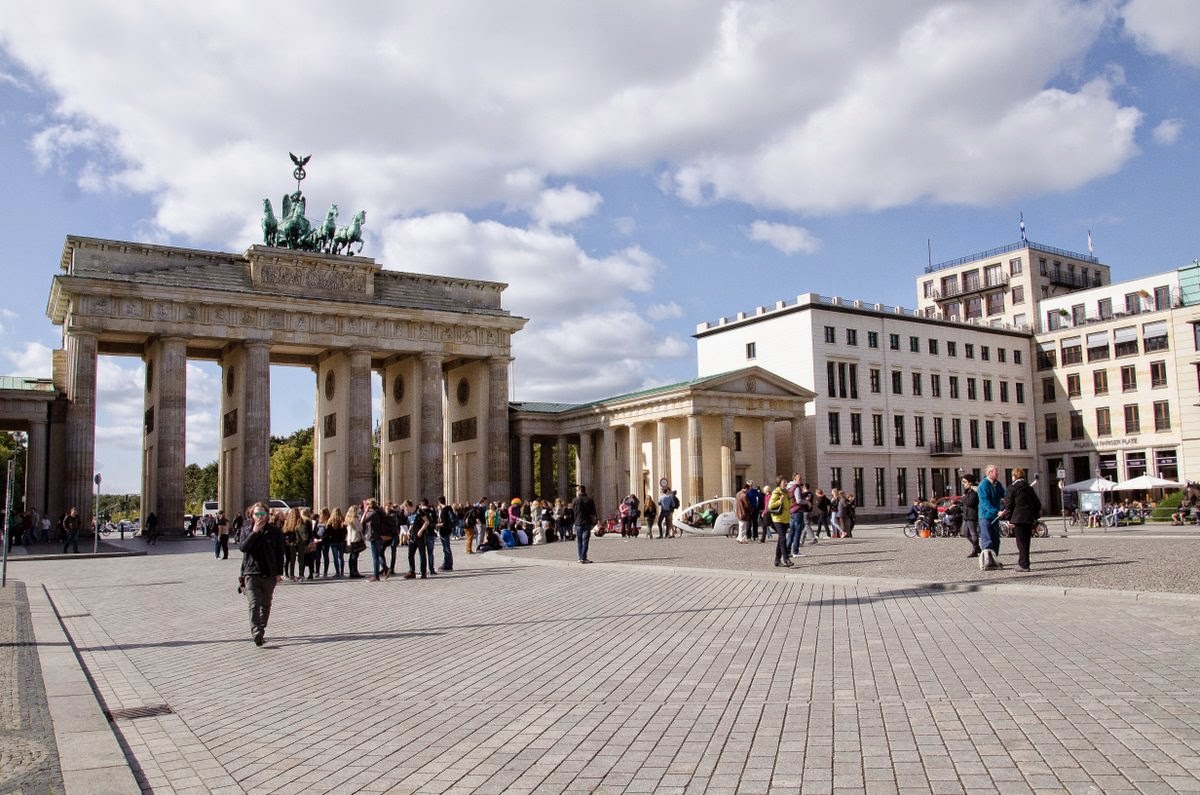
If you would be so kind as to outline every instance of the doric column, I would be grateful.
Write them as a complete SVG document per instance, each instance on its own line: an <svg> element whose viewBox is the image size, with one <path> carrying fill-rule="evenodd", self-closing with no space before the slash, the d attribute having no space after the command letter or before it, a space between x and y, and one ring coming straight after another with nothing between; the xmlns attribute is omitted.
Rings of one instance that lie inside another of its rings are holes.
<svg viewBox="0 0 1200 795"><path fill-rule="evenodd" d="M804 473L805 466L803 446L802 418L794 417L789 420L790 430L790 442L792 462L792 468L791 472L779 474L789 474L800 473L811 482L820 482L819 473Z"/></svg>
<svg viewBox="0 0 1200 795"><path fill-rule="evenodd" d="M510 476L508 390L508 366L511 359L497 356L487 359L488 369L487 470L487 493L490 498L499 500L509 495L511 488Z"/></svg>
<svg viewBox="0 0 1200 795"><path fill-rule="evenodd" d="M602 448L599 458L600 477L602 492L596 498L598 511L607 512L615 511L616 507L624 495L617 495L615 436L614 430L607 419L601 432Z"/></svg>
<svg viewBox="0 0 1200 795"><path fill-rule="evenodd" d="M645 499L644 484L642 477L642 464L640 430L638 424L630 424L628 428L628 488L629 492L635 494L639 500Z"/></svg>
<svg viewBox="0 0 1200 795"><path fill-rule="evenodd" d="M652 476L655 482L656 489L655 494L661 493L657 490L657 482L664 478L670 482L673 488L678 488L680 484L676 483L669 472L669 445L668 426L666 420L658 420L655 424L654 471Z"/></svg>
<svg viewBox="0 0 1200 795"><path fill-rule="evenodd" d="M734 486L735 464L734 460L735 442L734 419L732 415L724 415L721 419L721 455L720 462L721 492L721 496L733 496L736 492Z"/></svg>
<svg viewBox="0 0 1200 795"><path fill-rule="evenodd" d="M517 437L518 459L518 495L522 500L527 499L532 493L532 437L527 434L521 434Z"/></svg>
<svg viewBox="0 0 1200 795"><path fill-rule="evenodd" d="M762 423L763 472L757 481L760 486L765 484L774 485L774 478L779 474L776 459L775 419L765 417Z"/></svg>
<svg viewBox="0 0 1200 795"><path fill-rule="evenodd" d="M157 514L160 526L168 535L183 527L185 493L184 482L186 462L186 339L178 337L162 337L150 346L150 365L155 372L154 388L147 398L148 408L154 411L153 431L147 430L147 435L153 437L153 460L146 464L155 470L145 476L155 478L150 492L153 496L152 508Z"/></svg>
<svg viewBox="0 0 1200 795"><path fill-rule="evenodd" d="M242 461L243 500L248 504L258 500L270 500L270 345L261 341L248 341L243 344L245 350L244 369L244 416L241 429L243 450Z"/></svg>
<svg viewBox="0 0 1200 795"><path fill-rule="evenodd" d="M421 353L421 375L420 496L428 498L432 504L444 490L444 441L442 356L438 353Z"/></svg>
<svg viewBox="0 0 1200 795"><path fill-rule="evenodd" d="M541 437L538 443L540 452L539 463L538 482L536 491L539 497L544 499L549 498L552 492L551 483L554 469L550 445L547 437Z"/></svg>
<svg viewBox="0 0 1200 795"><path fill-rule="evenodd" d="M47 498L48 426L46 420L30 421L27 444L26 481L26 492L25 507L46 515L48 509Z"/></svg>
<svg viewBox="0 0 1200 795"><path fill-rule="evenodd" d="M374 494L372 451L371 357L370 353L362 350L353 350L348 353L350 375L348 399L348 468L347 489L350 501L356 502Z"/></svg>
<svg viewBox="0 0 1200 795"><path fill-rule="evenodd" d="M571 493L569 481L568 440L566 436L560 435L556 441L556 460L557 464L556 483L556 490L555 497L569 501Z"/></svg>
<svg viewBox="0 0 1200 795"><path fill-rule="evenodd" d="M692 504L704 499L703 488L702 438L700 416L691 413L687 418L687 435L686 442L688 454L687 489L686 497L680 501L686 504Z"/></svg>
<svg viewBox="0 0 1200 795"><path fill-rule="evenodd" d="M68 402L66 424L64 481L65 508L77 507L83 517L92 517L94 452L96 403L96 380L98 339L95 333L81 331L67 332L66 344L68 363Z"/></svg>
<svg viewBox="0 0 1200 795"><path fill-rule="evenodd" d="M577 484L586 486L590 495L597 495L599 490L598 484L593 481L593 455L591 433L585 431L580 433L579 444L577 449L578 457L576 470L577 474Z"/></svg>

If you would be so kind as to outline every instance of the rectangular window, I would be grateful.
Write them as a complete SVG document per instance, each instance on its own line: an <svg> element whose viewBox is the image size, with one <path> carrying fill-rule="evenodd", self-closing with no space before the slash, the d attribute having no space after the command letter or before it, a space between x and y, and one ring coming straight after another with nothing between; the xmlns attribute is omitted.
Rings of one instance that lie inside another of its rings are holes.
<svg viewBox="0 0 1200 795"><path fill-rule="evenodd" d="M883 415L879 414L872 414L873 446L884 446L883 433Z"/></svg>
<svg viewBox="0 0 1200 795"><path fill-rule="evenodd" d="M1093 372L1093 376L1094 394L1098 396L1108 394L1108 388L1107 370L1101 369Z"/></svg>
<svg viewBox="0 0 1200 795"><path fill-rule="evenodd" d="M923 467L919 467L916 469L917 479L917 489L916 493L918 498L924 500L928 494L927 487L927 470Z"/></svg>
<svg viewBox="0 0 1200 795"><path fill-rule="evenodd" d="M1166 321L1157 321L1155 322L1143 324L1143 350L1147 352L1156 351L1164 351L1169 349Z"/></svg>
<svg viewBox="0 0 1200 795"><path fill-rule="evenodd" d="M993 292L986 295L986 308L988 316L993 316L1003 314L1004 310L1004 296L1003 292Z"/></svg>
<svg viewBox="0 0 1200 795"><path fill-rule="evenodd" d="M1170 431L1171 427L1169 403L1166 401L1155 401L1153 405L1155 432Z"/></svg>
<svg viewBox="0 0 1200 795"><path fill-rule="evenodd" d="M980 351L980 357L982 361L990 361L990 346L981 346Z"/></svg>
<svg viewBox="0 0 1200 795"><path fill-rule="evenodd" d="M848 395L847 372L847 366L845 362L839 362L838 365L839 397L845 399Z"/></svg>
<svg viewBox="0 0 1200 795"><path fill-rule="evenodd" d="M901 466L897 471L898 506L905 507L908 505L907 485L907 469Z"/></svg>
<svg viewBox="0 0 1200 795"><path fill-rule="evenodd" d="M921 373L917 372L911 373L912 379L912 394L915 396L922 396L922 380Z"/></svg>
<svg viewBox="0 0 1200 795"><path fill-rule="evenodd" d="M904 416L900 414L896 414L894 417L894 442L896 446L901 447L905 446Z"/></svg>
<svg viewBox="0 0 1200 795"><path fill-rule="evenodd" d="M1106 407L1096 408L1097 436L1102 437L1111 436L1111 416L1110 409Z"/></svg>
<svg viewBox="0 0 1200 795"><path fill-rule="evenodd" d="M1022 258L1016 258L1010 259L1009 268L1010 275L1016 275L1022 273Z"/></svg>
<svg viewBox="0 0 1200 795"><path fill-rule="evenodd" d="M828 412L828 421L829 445L840 445L840 416L839 412Z"/></svg>
<svg viewBox="0 0 1200 795"><path fill-rule="evenodd" d="M836 340L836 331L834 326L824 326L824 341L827 343L834 343Z"/></svg>
<svg viewBox="0 0 1200 795"><path fill-rule="evenodd" d="M889 334L889 346L891 350L900 350L900 334Z"/></svg>
<svg viewBox="0 0 1200 795"><path fill-rule="evenodd" d="M1022 365L1022 354L1021 350L1017 349L1013 349L1013 363L1017 365Z"/></svg>
<svg viewBox="0 0 1200 795"><path fill-rule="evenodd" d="M914 417L914 445L918 447L923 447L925 443L924 417L919 415Z"/></svg>
<svg viewBox="0 0 1200 795"><path fill-rule="evenodd" d="M1058 441L1058 434L1057 415L1053 413L1044 415L1045 433L1045 438L1047 442L1054 442Z"/></svg>
<svg viewBox="0 0 1200 795"><path fill-rule="evenodd" d="M1081 380L1079 374L1069 374L1067 377L1067 394L1068 398L1076 398L1081 396Z"/></svg>
<svg viewBox="0 0 1200 795"><path fill-rule="evenodd" d="M965 317L968 319L978 319L983 317L983 297L975 296L966 299L965 304Z"/></svg>
<svg viewBox="0 0 1200 795"><path fill-rule="evenodd" d="M1083 359L1082 346L1082 336L1073 336L1064 338L1061 342L1061 361L1064 366L1072 365L1082 363Z"/></svg>
<svg viewBox="0 0 1200 795"><path fill-rule="evenodd" d="M944 439L944 420L940 417L935 417L933 420L933 444L940 449L943 445Z"/></svg>
<svg viewBox="0 0 1200 795"><path fill-rule="evenodd" d="M1011 426L1011 422L1007 421L1001 421L1001 436L1003 449L1008 450L1012 450Z"/></svg>
<svg viewBox="0 0 1200 795"><path fill-rule="evenodd" d="M1086 314L1084 304L1077 304L1072 306L1071 313L1072 325L1076 327L1086 323Z"/></svg>
<svg viewBox="0 0 1200 795"><path fill-rule="evenodd" d="M933 286L934 284L933 280L927 280L923 282L923 298L929 298L933 296L934 290Z"/></svg>
<svg viewBox="0 0 1200 795"><path fill-rule="evenodd" d="M997 350L997 357L999 363L1006 363L1006 349L999 347Z"/></svg>
<svg viewBox="0 0 1200 795"><path fill-rule="evenodd" d="M1016 403L1021 404L1025 403L1025 391L1023 382L1017 382L1015 385L1015 393Z"/></svg>
<svg viewBox="0 0 1200 795"><path fill-rule="evenodd" d="M1087 356L1088 362L1108 360L1111 354L1108 335L1107 331L1096 332L1088 333L1086 337Z"/></svg>
<svg viewBox="0 0 1200 795"><path fill-rule="evenodd" d="M1051 342L1051 347L1047 349L1045 348L1039 348L1037 355L1037 370L1042 371L1050 369L1054 369L1057 365L1057 353Z"/></svg>
<svg viewBox="0 0 1200 795"><path fill-rule="evenodd" d="M910 336L909 341L910 348L910 352L919 353L920 351L920 341L918 337L914 336Z"/></svg>
<svg viewBox="0 0 1200 795"><path fill-rule="evenodd" d="M1014 286L1011 291L1012 303L1015 305L1019 305L1025 303L1024 292L1024 286Z"/></svg>
<svg viewBox="0 0 1200 795"><path fill-rule="evenodd" d="M1083 419L1081 411L1069 411L1070 434L1072 440L1079 440L1085 438L1085 433Z"/></svg>
<svg viewBox="0 0 1200 795"><path fill-rule="evenodd" d="M979 427L979 421L976 419L972 419L968 421L968 430L970 443L971 447L977 449L980 447Z"/></svg>
<svg viewBox="0 0 1200 795"><path fill-rule="evenodd" d="M739 431L735 431L734 438L735 442L734 447L735 452L739 452L742 451L742 433Z"/></svg>
<svg viewBox="0 0 1200 795"><path fill-rule="evenodd" d="M978 270L972 270L962 273L964 292L968 292L980 289L980 277Z"/></svg>
<svg viewBox="0 0 1200 795"><path fill-rule="evenodd" d="M940 374L931 374L930 378L931 396L935 398L941 398Z"/></svg>
<svg viewBox="0 0 1200 795"><path fill-rule="evenodd" d="M989 402L993 400L992 380L986 378L983 382L983 400Z"/></svg>
<svg viewBox="0 0 1200 795"><path fill-rule="evenodd" d="M1165 361L1152 361L1150 364L1151 384L1152 388L1161 388L1167 386L1167 373Z"/></svg>
<svg viewBox="0 0 1200 795"><path fill-rule="evenodd" d="M874 331L868 331L867 334L868 347L877 349L879 346L878 333Z"/></svg>
<svg viewBox="0 0 1200 795"><path fill-rule="evenodd" d="M864 471L864 467L853 467L852 471L854 494L857 500L865 500L865 492Z"/></svg>
<svg viewBox="0 0 1200 795"><path fill-rule="evenodd" d="M1122 391L1125 392L1135 391L1137 388L1136 367L1132 365L1120 367L1122 386Z"/></svg>
<svg viewBox="0 0 1200 795"><path fill-rule="evenodd" d="M752 342L746 344L746 357L748 360L752 360L756 358L756 343Z"/></svg>
<svg viewBox="0 0 1200 795"><path fill-rule="evenodd" d="M1162 311L1170 308L1170 302L1169 289L1166 285L1154 288L1154 303L1156 311Z"/></svg>
<svg viewBox="0 0 1200 795"><path fill-rule="evenodd" d="M1141 309L1141 305L1140 294L1136 292L1125 294L1125 310L1127 315L1138 315Z"/></svg>
<svg viewBox="0 0 1200 795"><path fill-rule="evenodd" d="M1056 399L1056 395L1055 378L1043 378L1042 382L1043 388L1043 394L1042 403L1053 403Z"/></svg>
<svg viewBox="0 0 1200 795"><path fill-rule="evenodd" d="M990 420L986 420L984 423L986 447L989 449L995 449L995 434L994 421Z"/></svg>
<svg viewBox="0 0 1200 795"><path fill-rule="evenodd" d="M881 467L875 467L874 474L875 507L884 507L886 503L886 493L885 468Z"/></svg>
<svg viewBox="0 0 1200 795"><path fill-rule="evenodd" d="M1000 263L988 265L984 269L984 281L986 286L999 286L1002 282L1002 271Z"/></svg>
<svg viewBox="0 0 1200 795"><path fill-rule="evenodd" d="M1140 432L1140 412L1138 404L1126 404L1124 407L1124 423L1126 435L1136 434Z"/></svg>
<svg viewBox="0 0 1200 795"><path fill-rule="evenodd" d="M1114 354L1117 358L1128 356L1133 356L1139 354L1139 349L1136 326L1129 326L1125 327L1114 329Z"/></svg>
<svg viewBox="0 0 1200 795"><path fill-rule="evenodd" d="M831 488L836 488L840 489L842 486L842 467L831 467L830 472L831 473L830 480Z"/></svg>
<svg viewBox="0 0 1200 795"><path fill-rule="evenodd" d="M971 377L966 378L967 390L967 400L976 400L977 396L976 379Z"/></svg>
<svg viewBox="0 0 1200 795"><path fill-rule="evenodd" d="M881 391L881 375L880 370L873 368L869 370L870 390L872 394L879 394Z"/></svg>
<svg viewBox="0 0 1200 795"><path fill-rule="evenodd" d="M902 371L898 370L892 370L892 393L898 395L902 395Z"/></svg>
<svg viewBox="0 0 1200 795"><path fill-rule="evenodd" d="M957 353L956 351L957 347L955 341L947 341L947 355L950 357L956 357ZM1198 341L1197 350L1200 350L1200 343ZM1198 332L1197 339L1200 340L1200 332ZM1197 328L1200 328L1200 324L1198 324Z"/></svg>
<svg viewBox="0 0 1200 795"><path fill-rule="evenodd" d="M937 339L930 338L928 341L928 350L930 355L938 355L939 348Z"/></svg>
<svg viewBox="0 0 1200 795"><path fill-rule="evenodd" d="M1009 399L1009 384L1005 381L999 382L1000 392L1000 402L1007 403Z"/></svg>
<svg viewBox="0 0 1200 795"><path fill-rule="evenodd" d="M862 436L862 415L858 413L850 413L850 426L852 439L851 444L857 446L863 445Z"/></svg>
<svg viewBox="0 0 1200 795"><path fill-rule="evenodd" d="M837 395L836 378L836 363L832 361L827 361L827 393L828 397L835 398Z"/></svg>
<svg viewBox="0 0 1200 795"><path fill-rule="evenodd" d="M849 385L849 395L851 399L858 399L857 364L852 363L848 365L849 373L848 377Z"/></svg>
<svg viewBox="0 0 1200 795"><path fill-rule="evenodd" d="M956 447L962 448L962 436L961 419L957 418L951 418L951 443Z"/></svg>
<svg viewBox="0 0 1200 795"><path fill-rule="evenodd" d="M1020 450L1027 450L1027 435L1026 424L1023 422L1018 422L1017 428L1018 432L1018 444Z"/></svg>
<svg viewBox="0 0 1200 795"><path fill-rule="evenodd" d="M853 329L846 329L846 344L849 346L857 346L857 330Z"/></svg>
<svg viewBox="0 0 1200 795"><path fill-rule="evenodd" d="M959 376L949 376L949 381L950 399L959 399Z"/></svg>
<svg viewBox="0 0 1200 795"><path fill-rule="evenodd" d="M1113 315L1112 304L1112 298L1105 298L1098 301L1098 315L1103 320L1111 319Z"/></svg>
<svg viewBox="0 0 1200 795"><path fill-rule="evenodd" d="M974 359L974 344L970 343L964 343L964 352L965 358L970 359Z"/></svg>

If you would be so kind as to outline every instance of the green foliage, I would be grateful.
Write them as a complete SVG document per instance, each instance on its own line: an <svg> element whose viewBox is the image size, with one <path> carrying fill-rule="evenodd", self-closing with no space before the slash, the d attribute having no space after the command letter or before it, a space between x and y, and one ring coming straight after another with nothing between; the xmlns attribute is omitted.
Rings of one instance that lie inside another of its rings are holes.
<svg viewBox="0 0 1200 795"><path fill-rule="evenodd" d="M1183 491L1176 491L1168 494L1161 500L1157 504L1151 515L1151 521L1169 521L1172 513L1176 511L1181 504L1184 496Z"/></svg>
<svg viewBox="0 0 1200 795"><path fill-rule="evenodd" d="M272 497L283 499L305 499L309 505L313 505L313 428L309 426L301 429L287 437L271 437L270 475L270 492Z"/></svg>
<svg viewBox="0 0 1200 795"><path fill-rule="evenodd" d="M99 498L98 508L101 521L119 521L124 520L131 521L140 517L140 494L108 494L100 493Z"/></svg>
<svg viewBox="0 0 1200 795"><path fill-rule="evenodd" d="M202 513L202 505L205 500L215 500L217 496L218 483L217 476L217 462L213 461L203 467L196 464L189 464L185 469L185 480L184 484L185 498L184 513L197 514Z"/></svg>
<svg viewBox="0 0 1200 795"><path fill-rule="evenodd" d="M26 439L24 433L12 432L2 432L0 436L0 502L6 498L6 479L8 462L15 459L13 491L13 503L19 509L24 508L25 498L25 466L26 460L25 449Z"/></svg>

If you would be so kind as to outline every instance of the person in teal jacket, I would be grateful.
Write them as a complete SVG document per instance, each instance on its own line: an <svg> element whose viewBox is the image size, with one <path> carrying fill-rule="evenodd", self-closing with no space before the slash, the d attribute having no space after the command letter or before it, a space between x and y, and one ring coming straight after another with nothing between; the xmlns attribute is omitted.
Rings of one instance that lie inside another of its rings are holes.
<svg viewBox="0 0 1200 795"><path fill-rule="evenodd" d="M998 469L993 463L986 467L984 479L977 489L979 499L978 510L980 557L980 568L987 570L1003 568L998 559L1000 548L999 514L1003 509L1003 503L1005 495L1005 488L998 478Z"/></svg>

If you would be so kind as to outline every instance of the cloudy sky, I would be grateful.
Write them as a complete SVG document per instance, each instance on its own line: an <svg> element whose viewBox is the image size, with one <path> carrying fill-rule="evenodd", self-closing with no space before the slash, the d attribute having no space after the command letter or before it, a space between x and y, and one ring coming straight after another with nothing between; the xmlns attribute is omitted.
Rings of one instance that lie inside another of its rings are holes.
<svg viewBox="0 0 1200 795"><path fill-rule="evenodd" d="M261 200L291 189L289 151L313 155L304 187L310 205L367 209L366 253L388 268L504 281L507 308L532 320L516 340L515 397L524 400L585 400L692 377L695 324L809 291L912 306L917 275L931 254L935 262L1014 242L1023 212L1030 240L1085 252L1090 229L1099 255L1118 279L1180 267L1200 255L1197 237L1200 109L1200 4L1190 0L804 1L468 2L252 3L225 1L150 3L15 0L0 19L0 208L7 252L0 260L2 372L45 376L60 335L45 317L46 296L67 233L242 252L257 239ZM140 363L103 356L97 460L113 490L136 490L142 406ZM189 367L189 460L205 463L216 458L216 368L198 362ZM300 390L274 390L273 431L287 434L311 421L311 373L275 367L272 378Z"/></svg>

